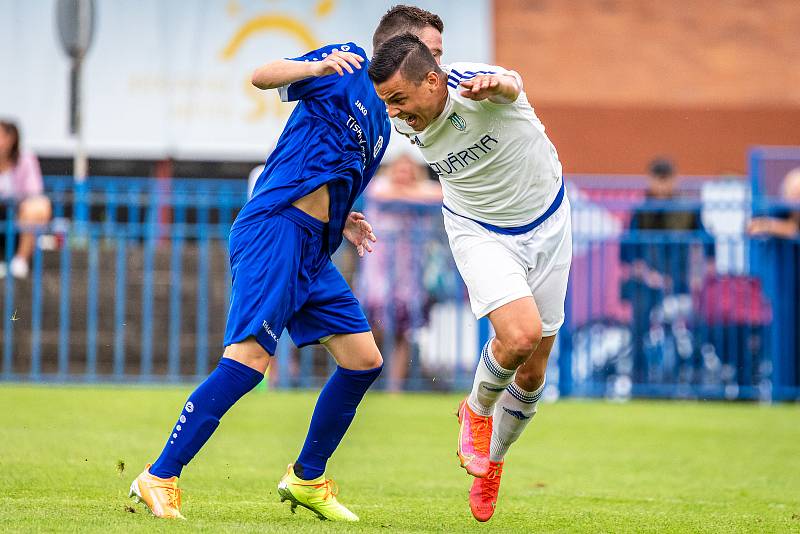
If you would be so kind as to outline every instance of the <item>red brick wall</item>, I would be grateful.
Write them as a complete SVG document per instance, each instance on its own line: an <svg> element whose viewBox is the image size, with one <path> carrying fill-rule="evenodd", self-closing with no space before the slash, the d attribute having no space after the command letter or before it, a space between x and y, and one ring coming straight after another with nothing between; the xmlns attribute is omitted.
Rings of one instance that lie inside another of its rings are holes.
<svg viewBox="0 0 800 534"><path fill-rule="evenodd" d="M518 70L525 80L527 93L558 149L567 172L640 173L650 158L661 154L673 156L683 174L710 174L746 171L746 149L753 144L800 144L800 0L495 0L495 56L498 64Z"/></svg>

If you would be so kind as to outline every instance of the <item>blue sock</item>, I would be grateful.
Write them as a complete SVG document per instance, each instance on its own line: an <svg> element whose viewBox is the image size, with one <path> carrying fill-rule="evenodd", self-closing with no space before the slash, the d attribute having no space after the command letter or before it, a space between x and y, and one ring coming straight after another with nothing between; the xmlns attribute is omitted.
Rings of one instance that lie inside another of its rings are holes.
<svg viewBox="0 0 800 534"><path fill-rule="evenodd" d="M221 417L244 395L251 390L264 378L263 374L237 361L223 357L219 362L217 367L208 377L189 397L174 428L160 456L149 469L150 473L158 477L165 478L180 476L182 468L188 464L210 437L219 424Z"/></svg>
<svg viewBox="0 0 800 534"><path fill-rule="evenodd" d="M316 479L324 473L327 461L337 447L350 425L356 413L356 409L366 392L381 372L383 366L372 369L359 371L338 367L323 388L317 401L303 448L294 466L294 472L300 478L306 480Z"/></svg>

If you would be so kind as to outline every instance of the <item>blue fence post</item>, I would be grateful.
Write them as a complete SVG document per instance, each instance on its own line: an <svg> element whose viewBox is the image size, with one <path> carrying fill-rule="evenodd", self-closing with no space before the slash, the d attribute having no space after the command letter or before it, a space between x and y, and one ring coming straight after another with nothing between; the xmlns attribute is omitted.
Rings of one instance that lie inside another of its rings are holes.
<svg viewBox="0 0 800 534"><path fill-rule="evenodd" d="M291 342L288 333L285 329L279 339L275 355L278 361L278 367L277 386L281 388L286 388L290 387L290 368L291 362L289 361L291 357Z"/></svg>
<svg viewBox="0 0 800 534"><path fill-rule="evenodd" d="M761 200L765 193L763 187L763 150L757 147L751 149L749 153L749 161L751 188L751 200Z"/></svg>
<svg viewBox="0 0 800 534"><path fill-rule="evenodd" d="M570 275L565 302L565 317L564 322L558 334L559 352L558 359L559 378L558 382L559 396L563 398L568 397L572 394L573 387L572 366L572 329L571 325L572 321L572 280Z"/></svg>
<svg viewBox="0 0 800 534"><path fill-rule="evenodd" d="M33 260L32 299L32 305L31 312L32 316L31 325L31 366L30 375L32 380L37 381L41 379L41 325L42 303L42 253L41 249L38 245L38 232L34 235L35 241Z"/></svg>
<svg viewBox="0 0 800 534"><path fill-rule="evenodd" d="M70 334L70 303L71 293L70 289L71 267L71 255L70 240L66 238L61 248L60 269L59 310L58 364L58 374L60 379L65 379L69 372L69 358L70 348L69 344Z"/></svg>
<svg viewBox="0 0 800 534"><path fill-rule="evenodd" d="M186 207L182 199L175 203L170 266L169 325L168 358L168 369L167 373L169 380L174 381L178 379L180 372L180 345L181 317L182 258L184 229L186 212Z"/></svg>
<svg viewBox="0 0 800 534"><path fill-rule="evenodd" d="M97 294L99 263L99 257L97 236L90 222L88 252L87 309L87 359L86 368L87 378L91 381L96 380L97 358L97 323L98 319L97 308Z"/></svg>
<svg viewBox="0 0 800 534"><path fill-rule="evenodd" d="M116 270L114 312L114 339L113 362L113 374L115 379L122 379L124 375L125 357L125 330L126 324L125 319L126 285L127 271L126 267L127 231L123 231L117 236L116 255Z"/></svg>
<svg viewBox="0 0 800 534"><path fill-rule="evenodd" d="M314 383L313 371L314 367L313 363L313 350L312 346L306 346L299 350L299 371L300 373L299 382L302 388L309 388L313 387Z"/></svg>
<svg viewBox="0 0 800 534"><path fill-rule="evenodd" d="M86 229L89 219L89 189L88 180L81 180L73 182L74 198L74 210L73 214L74 220L74 235L81 237L85 235Z"/></svg>
<svg viewBox="0 0 800 534"><path fill-rule="evenodd" d="M209 240L208 229L209 209L205 199L201 197L197 225L198 231L197 235L199 244L198 257L197 307L196 328L196 356L195 375L202 376L207 373L208 361L208 309L209 305L208 296L209 270Z"/></svg>
<svg viewBox="0 0 800 534"><path fill-rule="evenodd" d="M141 354L142 359L140 371L141 380L149 380L152 376L153 346L153 318L154 262L157 234L157 218L159 206L159 201L152 199L147 209L144 232L142 290L142 311Z"/></svg>
<svg viewBox="0 0 800 534"><path fill-rule="evenodd" d="M16 320L16 313L14 296L14 279L8 272L5 279L5 288L3 318L4 327L3 360L3 375L5 379L9 379L13 377L14 323ZM15 211L14 206L9 204L6 210L6 219L3 231L5 234L5 248L4 255L7 266L14 254Z"/></svg>
<svg viewBox="0 0 800 534"><path fill-rule="evenodd" d="M482 350L484 345L488 342L490 335L490 328L491 324L487 315L478 321L478 342L477 353L480 354Z"/></svg>

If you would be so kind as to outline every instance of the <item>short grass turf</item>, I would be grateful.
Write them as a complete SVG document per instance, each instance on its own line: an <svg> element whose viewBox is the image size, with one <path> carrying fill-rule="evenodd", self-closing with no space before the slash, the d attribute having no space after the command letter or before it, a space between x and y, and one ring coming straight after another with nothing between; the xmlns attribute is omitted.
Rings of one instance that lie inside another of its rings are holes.
<svg viewBox="0 0 800 534"><path fill-rule="evenodd" d="M749 404L569 401L543 405L532 425L509 454L496 515L487 525L477 524L470 515L466 496L471 480L458 465L455 453L457 396L369 394L344 442L329 465L328 475L338 480L341 500L362 517L356 526L320 522L304 508L292 516L287 503L279 504L275 483L299 451L315 399L315 392L252 392L231 410L212 439L183 473L185 523L156 520L126 498L130 482L159 452L191 388L73 387L1 385L0 390L0 530L9 531L129 532L150 530L190 532L338 532L343 531L394 532L800 532L800 406L764 406Z"/></svg>

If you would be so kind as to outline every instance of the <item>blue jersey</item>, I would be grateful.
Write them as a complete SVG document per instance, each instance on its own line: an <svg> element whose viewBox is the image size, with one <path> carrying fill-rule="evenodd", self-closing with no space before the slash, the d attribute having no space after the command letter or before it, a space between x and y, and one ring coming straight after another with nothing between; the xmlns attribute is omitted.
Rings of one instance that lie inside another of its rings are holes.
<svg viewBox="0 0 800 534"><path fill-rule="evenodd" d="M368 63L365 51L353 43L326 46L293 59L297 61L319 61L335 50L354 52L365 58L360 70L354 68L354 74L348 73L306 78L279 89L282 100L298 102L254 187L253 195L238 216L234 226L239 226L277 213L285 209L298 199L327 184L330 195L330 207L327 246L329 255L333 253L341 243L345 221L357 197L361 194L379 166L389 140L390 124L384 103L378 98L367 74Z"/></svg>

